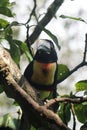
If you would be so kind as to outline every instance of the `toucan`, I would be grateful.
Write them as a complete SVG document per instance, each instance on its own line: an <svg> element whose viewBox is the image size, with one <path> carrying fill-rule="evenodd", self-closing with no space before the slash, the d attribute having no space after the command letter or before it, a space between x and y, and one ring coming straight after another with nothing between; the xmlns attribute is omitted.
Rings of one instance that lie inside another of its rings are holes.
<svg viewBox="0 0 87 130"><path fill-rule="evenodd" d="M31 86L39 92L39 97L42 102L40 103L43 103L47 100L45 99L55 98L57 94L56 91L56 86L57 86L56 82L58 70L58 66L57 61L58 59L56 50L54 45L52 41L47 39L40 39L38 45L37 49L32 61L29 64L26 68L24 72L24 76ZM27 127L26 122L23 114L21 120L20 130L22 129L25 130L26 127L30 128L34 127L30 124L30 126L28 126ZM57 111L57 106L54 106L51 108L49 108L55 112Z"/></svg>
<svg viewBox="0 0 87 130"><path fill-rule="evenodd" d="M58 63L57 65L58 58L56 50L54 44L51 40L45 39L40 39L39 42L36 53L35 54L32 61L29 64L25 70L24 75L24 76L31 85L32 86L38 91L39 91L40 97L43 100L48 98L50 94L51 94L53 98L56 97L56 85L57 87L56 80L58 78L56 78L58 71Z"/></svg>

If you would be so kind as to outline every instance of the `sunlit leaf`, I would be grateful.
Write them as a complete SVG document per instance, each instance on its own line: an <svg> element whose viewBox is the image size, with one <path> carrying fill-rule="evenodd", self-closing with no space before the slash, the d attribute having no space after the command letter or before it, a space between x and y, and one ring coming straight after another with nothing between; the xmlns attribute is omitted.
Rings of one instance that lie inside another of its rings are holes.
<svg viewBox="0 0 87 130"><path fill-rule="evenodd" d="M79 122L84 123L87 121L87 104L75 104L74 106L74 110L76 115Z"/></svg>
<svg viewBox="0 0 87 130"><path fill-rule="evenodd" d="M83 22L87 24L87 23L84 19L76 17L73 17L65 15L60 15L61 18L65 19L69 18L67 19L70 19Z"/></svg>
<svg viewBox="0 0 87 130"><path fill-rule="evenodd" d="M68 67L66 65L62 64L58 64L58 70L57 79L60 81L64 79L68 76L70 72Z"/></svg>
<svg viewBox="0 0 87 130"><path fill-rule="evenodd" d="M80 91L87 90L87 80L82 80L80 81L75 84L76 90L76 91Z"/></svg>
<svg viewBox="0 0 87 130"><path fill-rule="evenodd" d="M58 42L58 38L51 32L45 28L42 30L51 37L51 38L57 46L60 51L60 46Z"/></svg>
<svg viewBox="0 0 87 130"><path fill-rule="evenodd" d="M9 0L0 0L0 6L7 7L10 5Z"/></svg>
<svg viewBox="0 0 87 130"><path fill-rule="evenodd" d="M9 23L9 22L3 19L0 19L0 29L5 28Z"/></svg>
<svg viewBox="0 0 87 130"><path fill-rule="evenodd" d="M13 129L14 130L18 127L18 122L19 124L18 119L16 122L15 120L17 119L13 119L11 115L12 114L7 113L9 114L6 114L0 117L0 126L9 127Z"/></svg>
<svg viewBox="0 0 87 130"><path fill-rule="evenodd" d="M13 17L14 15L9 8L5 7L1 7L0 5L0 14L2 14L9 17Z"/></svg>

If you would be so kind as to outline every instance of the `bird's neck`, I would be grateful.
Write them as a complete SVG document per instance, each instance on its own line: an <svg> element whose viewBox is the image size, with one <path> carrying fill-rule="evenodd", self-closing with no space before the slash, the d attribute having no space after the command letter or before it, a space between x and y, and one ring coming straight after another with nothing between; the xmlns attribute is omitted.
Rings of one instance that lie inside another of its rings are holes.
<svg viewBox="0 0 87 130"><path fill-rule="evenodd" d="M33 69L33 74L31 78L31 82L32 81L37 84L42 85L52 85L54 82L55 73L56 69L56 63L55 62L47 64L48 63L42 63L35 61L34 60Z"/></svg>

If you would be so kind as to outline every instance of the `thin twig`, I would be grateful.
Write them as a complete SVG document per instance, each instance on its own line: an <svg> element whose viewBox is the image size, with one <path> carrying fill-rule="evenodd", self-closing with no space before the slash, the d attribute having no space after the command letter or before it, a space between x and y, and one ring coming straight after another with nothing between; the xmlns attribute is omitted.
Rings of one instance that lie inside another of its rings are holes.
<svg viewBox="0 0 87 130"><path fill-rule="evenodd" d="M84 51L83 62L87 61L86 60L87 47L87 33L85 36L85 47Z"/></svg>
<svg viewBox="0 0 87 130"><path fill-rule="evenodd" d="M55 15L57 11L61 5L64 1L65 0L54 0L53 2L49 7L46 14L45 15L38 23L34 30L30 36L30 42L32 45L39 36L43 29L51 20Z"/></svg>
<svg viewBox="0 0 87 130"><path fill-rule="evenodd" d="M33 54L32 53L30 44L29 39L29 25L26 26L27 30L27 34L26 39L27 46L29 50L30 55L31 53L31 55L33 59Z"/></svg>
<svg viewBox="0 0 87 130"><path fill-rule="evenodd" d="M34 1L34 6L29 17L29 18L25 24L26 25L30 22L32 15L33 15L37 16L35 14L35 10L37 5L36 4L36 0L32 0Z"/></svg>
<svg viewBox="0 0 87 130"><path fill-rule="evenodd" d="M69 72L69 73L64 79L56 81L56 84L58 84L65 80L66 79L72 74L80 68L84 66L87 66L86 56L87 52L87 33L86 35L85 46L84 50L84 54L82 62L75 67L70 71Z"/></svg>
<svg viewBox="0 0 87 130"><path fill-rule="evenodd" d="M21 75L19 70L15 63L16 62L13 62L8 52L1 48L0 49L0 83L4 84L3 85L3 89L6 93L8 97L15 99L19 104L23 111L23 112L25 115L28 122L30 121L35 127L40 127L40 126L47 130L51 129L51 126L55 126L59 130L58 128L60 128L62 130L70 130L63 122L59 116L55 113L49 109L48 109L43 105L38 103L40 102L37 100L36 91L34 91L32 86L27 82L25 78L24 77L22 89L19 85L20 83L16 81L14 77L18 78L18 81L20 81ZM25 89L23 91L23 85Z"/></svg>
<svg viewBox="0 0 87 130"><path fill-rule="evenodd" d="M70 71L69 72L69 73L65 78L61 80L57 80L56 83L57 84L58 84L65 80L66 79L76 71L80 68L87 65L87 62L83 62L83 61L74 68Z"/></svg>
<svg viewBox="0 0 87 130"><path fill-rule="evenodd" d="M71 104L71 109L73 117L73 130L77 129L76 128L76 121L75 114L73 106L73 104Z"/></svg>
<svg viewBox="0 0 87 130"><path fill-rule="evenodd" d="M48 100L50 101L46 103L45 106L46 108L50 108L48 107L55 105L53 104L58 104L62 102L71 103L76 104L80 104L87 101L87 97L82 97L78 98L80 97L76 98L78 97L72 98L68 97L70 98L58 98L60 97L53 99Z"/></svg>

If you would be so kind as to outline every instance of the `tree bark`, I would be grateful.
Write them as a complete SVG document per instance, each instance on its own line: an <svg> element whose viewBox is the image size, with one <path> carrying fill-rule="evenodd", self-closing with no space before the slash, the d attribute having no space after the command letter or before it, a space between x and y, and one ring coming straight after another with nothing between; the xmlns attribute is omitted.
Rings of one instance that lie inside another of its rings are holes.
<svg viewBox="0 0 87 130"><path fill-rule="evenodd" d="M38 98L38 94L37 94L36 90L34 90L32 86L27 82L25 78L23 78L22 82L20 85L20 81L22 76L20 72L20 71L15 63L14 63L9 54L7 51L0 47L0 83L3 84L3 88L8 97L15 99L17 101L26 117L27 121L28 122L29 122L33 125L38 128L38 127L42 127L46 130L46 129L49 130L49 129L51 130L52 127L54 127L54 130L69 130L69 129L62 121L58 115L43 105L41 100ZM21 87L19 86L21 85Z"/></svg>

